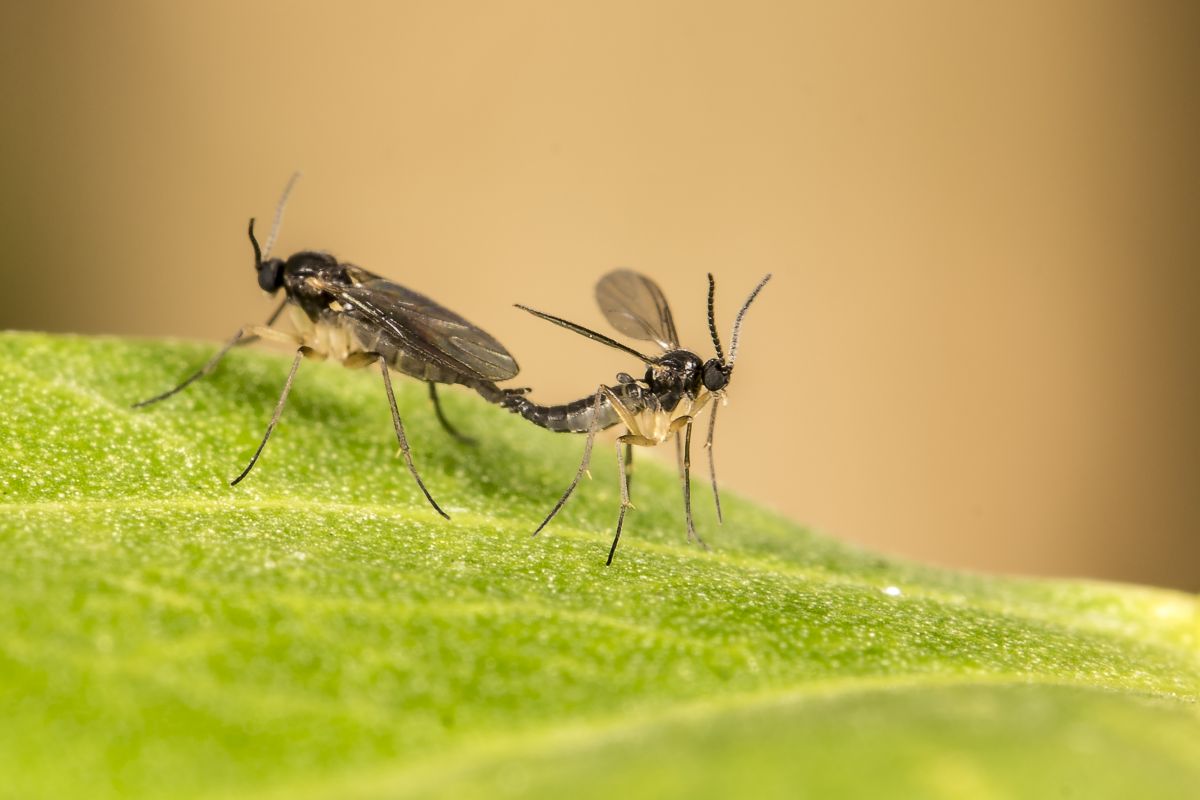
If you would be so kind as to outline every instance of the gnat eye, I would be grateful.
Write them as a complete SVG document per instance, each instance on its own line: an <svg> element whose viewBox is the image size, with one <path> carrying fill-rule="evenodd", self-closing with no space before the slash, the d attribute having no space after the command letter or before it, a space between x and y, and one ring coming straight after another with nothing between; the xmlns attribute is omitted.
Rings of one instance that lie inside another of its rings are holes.
<svg viewBox="0 0 1200 800"><path fill-rule="evenodd" d="M272 294L282 286L282 279L281 275L283 263L281 259L272 258L261 263L258 275L258 281L261 289Z"/></svg>
<svg viewBox="0 0 1200 800"><path fill-rule="evenodd" d="M725 387L729 381L729 373L726 366L716 359L712 359L705 363L703 373L703 381L705 388L711 392L719 391Z"/></svg>

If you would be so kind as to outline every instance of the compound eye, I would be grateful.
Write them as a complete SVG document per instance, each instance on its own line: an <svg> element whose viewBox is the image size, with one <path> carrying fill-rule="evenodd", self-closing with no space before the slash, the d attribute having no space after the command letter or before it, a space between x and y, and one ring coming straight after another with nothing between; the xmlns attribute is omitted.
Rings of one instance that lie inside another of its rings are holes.
<svg viewBox="0 0 1200 800"><path fill-rule="evenodd" d="M273 293L279 289L282 285L281 273L283 264L282 260L278 259L269 259L261 264L258 275L258 281L261 289L266 292Z"/></svg>
<svg viewBox="0 0 1200 800"><path fill-rule="evenodd" d="M703 376L703 381L705 388L711 392L718 391L722 389L728 384L729 376L725 366L715 359L711 359L704 365Z"/></svg>

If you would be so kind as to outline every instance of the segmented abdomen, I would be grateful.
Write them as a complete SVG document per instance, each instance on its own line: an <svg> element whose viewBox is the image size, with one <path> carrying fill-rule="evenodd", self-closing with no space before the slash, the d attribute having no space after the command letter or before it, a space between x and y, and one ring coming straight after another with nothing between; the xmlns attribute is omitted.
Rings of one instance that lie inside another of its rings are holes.
<svg viewBox="0 0 1200 800"><path fill-rule="evenodd" d="M608 396L601 395L598 406L595 394L564 404L547 406L538 404L519 393L510 393L499 403L535 424L552 431L582 433L591 430L602 430L618 424L621 419ZM626 384L615 387L608 387L618 398L623 406L635 413L642 407L641 396L627 390Z"/></svg>

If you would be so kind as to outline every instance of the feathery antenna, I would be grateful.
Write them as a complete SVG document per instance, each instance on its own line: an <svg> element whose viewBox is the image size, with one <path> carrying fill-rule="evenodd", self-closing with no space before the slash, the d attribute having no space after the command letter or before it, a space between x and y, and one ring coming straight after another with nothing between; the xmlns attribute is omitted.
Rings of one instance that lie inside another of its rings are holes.
<svg viewBox="0 0 1200 800"><path fill-rule="evenodd" d="M287 202L295 184L302 174L297 170L291 176L283 191L277 206L271 230L263 248L261 259L268 258L277 238L278 233L282 223Z"/></svg>
<svg viewBox="0 0 1200 800"><path fill-rule="evenodd" d="M752 303L773 275L769 273L760 281L751 293L739 311L735 319L731 340L729 366L732 367L736 359L738 349L740 329L744 316Z"/></svg>

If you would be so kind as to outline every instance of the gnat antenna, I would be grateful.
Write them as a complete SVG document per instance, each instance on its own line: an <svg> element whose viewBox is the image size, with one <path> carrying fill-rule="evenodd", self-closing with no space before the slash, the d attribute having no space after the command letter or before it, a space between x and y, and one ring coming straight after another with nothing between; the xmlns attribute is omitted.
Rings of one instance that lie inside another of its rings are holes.
<svg viewBox="0 0 1200 800"><path fill-rule="evenodd" d="M748 309L759 293L773 275L769 273L760 281L751 293L736 316L731 339L729 365L731 369L736 359L738 348L740 329L744 316Z"/></svg>
<svg viewBox="0 0 1200 800"><path fill-rule="evenodd" d="M722 364L725 364L725 359L715 322L715 311L714 307L715 293L715 281L712 273L708 273L707 317L708 321L708 325L717 360Z"/></svg>
<svg viewBox="0 0 1200 800"><path fill-rule="evenodd" d="M261 258L264 260L268 258L277 238L278 233L282 223L285 210L290 194L301 173L297 170L291 176L283 191L277 206L271 230L265 242Z"/></svg>

